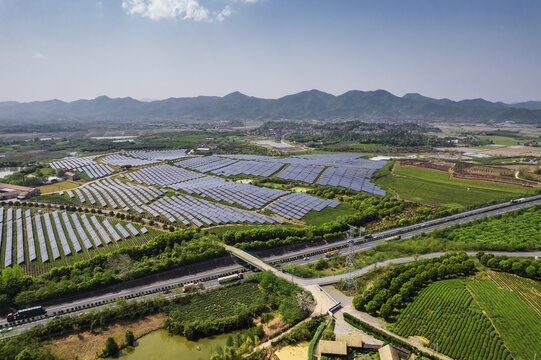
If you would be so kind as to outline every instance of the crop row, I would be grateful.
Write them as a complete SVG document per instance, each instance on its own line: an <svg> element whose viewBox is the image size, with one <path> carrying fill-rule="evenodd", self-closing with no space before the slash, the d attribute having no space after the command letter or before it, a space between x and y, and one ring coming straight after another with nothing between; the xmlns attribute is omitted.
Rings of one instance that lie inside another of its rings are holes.
<svg viewBox="0 0 541 360"><path fill-rule="evenodd" d="M470 360L493 359L510 359L511 355L502 342L489 320L472 301L473 299L462 282L458 280L446 280L433 283L421 291L412 303L407 306L397 317L397 321L392 327L395 332L402 336L422 336L430 340L429 346L454 358Z"/></svg>

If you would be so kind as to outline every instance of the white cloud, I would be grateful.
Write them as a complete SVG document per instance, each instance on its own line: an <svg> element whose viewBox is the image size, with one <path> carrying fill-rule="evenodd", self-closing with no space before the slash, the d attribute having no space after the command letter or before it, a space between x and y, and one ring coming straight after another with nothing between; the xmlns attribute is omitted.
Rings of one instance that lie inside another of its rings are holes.
<svg viewBox="0 0 541 360"><path fill-rule="evenodd" d="M224 21L225 17L226 17L232 14L232 10L230 6L228 4L222 11L217 14L216 13L215 19L218 21Z"/></svg>
<svg viewBox="0 0 541 360"><path fill-rule="evenodd" d="M205 21L211 20L211 13L207 8L203 6L196 0L122 0L122 8L130 15L138 15L149 18L153 20L159 20L165 18L180 18L184 20Z"/></svg>
<svg viewBox="0 0 541 360"><path fill-rule="evenodd" d="M38 51L33 53L32 54L32 58L38 60L46 60L47 58L44 54Z"/></svg>
<svg viewBox="0 0 541 360"><path fill-rule="evenodd" d="M122 7L127 14L143 16L156 21L167 18L178 18L183 20L204 21L212 22L215 21L222 21L233 13L232 8L227 4L222 10L216 11L212 11L204 5L200 3L200 0L122 0ZM262 0L229 0L238 3L255 3Z"/></svg>

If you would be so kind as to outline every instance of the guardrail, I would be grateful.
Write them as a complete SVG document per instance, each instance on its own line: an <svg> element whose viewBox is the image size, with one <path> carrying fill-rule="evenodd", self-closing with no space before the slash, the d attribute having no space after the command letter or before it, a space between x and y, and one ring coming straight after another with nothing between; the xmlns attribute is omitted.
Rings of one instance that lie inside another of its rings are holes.
<svg viewBox="0 0 541 360"><path fill-rule="evenodd" d="M103 306L114 303L119 300L129 300L156 294L161 292L168 291L178 288L190 283L207 282L217 279L221 277L230 275L237 274L238 270L213 275L194 280L187 282L183 282L147 290L145 290L112 299L97 301L87 304L75 306L64 310L60 310L51 314L47 314L28 318L14 321L6 324L0 324L0 330L7 328L11 328L38 321L66 315ZM249 270L243 267L242 272L248 271Z"/></svg>
<svg viewBox="0 0 541 360"><path fill-rule="evenodd" d="M352 241L356 245L370 243L376 244L387 240L393 236L404 233L446 223L455 220L466 218L499 209L519 205L515 203L506 202L479 209L469 211L445 217L403 227L384 231L380 233L372 234L372 239L359 239ZM310 256L320 255L331 251L343 249L349 246L346 242L342 244L331 247L278 260L274 261L269 264L273 265L282 264ZM537 195L535 196L526 198L518 204L526 203L541 199L541 195Z"/></svg>

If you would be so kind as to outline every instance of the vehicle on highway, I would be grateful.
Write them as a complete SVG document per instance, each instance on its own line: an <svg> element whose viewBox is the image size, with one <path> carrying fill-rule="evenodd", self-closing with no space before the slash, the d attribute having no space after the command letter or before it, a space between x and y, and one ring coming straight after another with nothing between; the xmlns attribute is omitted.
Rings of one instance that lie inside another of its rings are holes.
<svg viewBox="0 0 541 360"><path fill-rule="evenodd" d="M362 239L365 240L373 239L373 235L371 234L366 234L368 235L364 235Z"/></svg>
<svg viewBox="0 0 541 360"><path fill-rule="evenodd" d="M244 274L241 272L239 272L239 273L226 276L219 278L218 281L219 284L223 284L236 281L244 278Z"/></svg>
<svg viewBox="0 0 541 360"><path fill-rule="evenodd" d="M42 306L34 306L36 307L32 307L24 309L18 310L19 311L13 313L9 313L7 316L7 321L10 322L18 320L32 317L40 315L44 315L47 313L46 309Z"/></svg>
<svg viewBox="0 0 541 360"><path fill-rule="evenodd" d="M203 288L203 284L200 280L197 284L192 282L192 283L187 284L182 287L183 292L185 293L193 289L199 288Z"/></svg>
<svg viewBox="0 0 541 360"><path fill-rule="evenodd" d="M514 204L521 203L526 200L524 198L520 198L518 199L514 199L510 201L510 204Z"/></svg>
<svg viewBox="0 0 541 360"><path fill-rule="evenodd" d="M335 250L333 251L329 251L324 253L324 256L327 258L329 258L335 255L338 255L339 254L339 250Z"/></svg>

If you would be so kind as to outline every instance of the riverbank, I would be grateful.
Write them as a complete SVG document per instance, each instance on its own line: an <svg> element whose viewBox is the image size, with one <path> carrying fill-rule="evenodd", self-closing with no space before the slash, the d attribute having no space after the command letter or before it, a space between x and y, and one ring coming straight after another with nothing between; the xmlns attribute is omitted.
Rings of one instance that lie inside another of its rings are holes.
<svg viewBox="0 0 541 360"><path fill-rule="evenodd" d="M122 344L125 342L124 335L127 329L131 329L137 339L156 330L163 328L166 317L165 313L160 313L135 320L127 321L122 321L110 325L104 329L99 328L93 332L87 331L62 337L49 341L46 346L50 351L66 360L72 360L76 354L79 359L94 359L96 356L96 352L100 352L104 348L105 340L110 336L114 337L118 344Z"/></svg>

